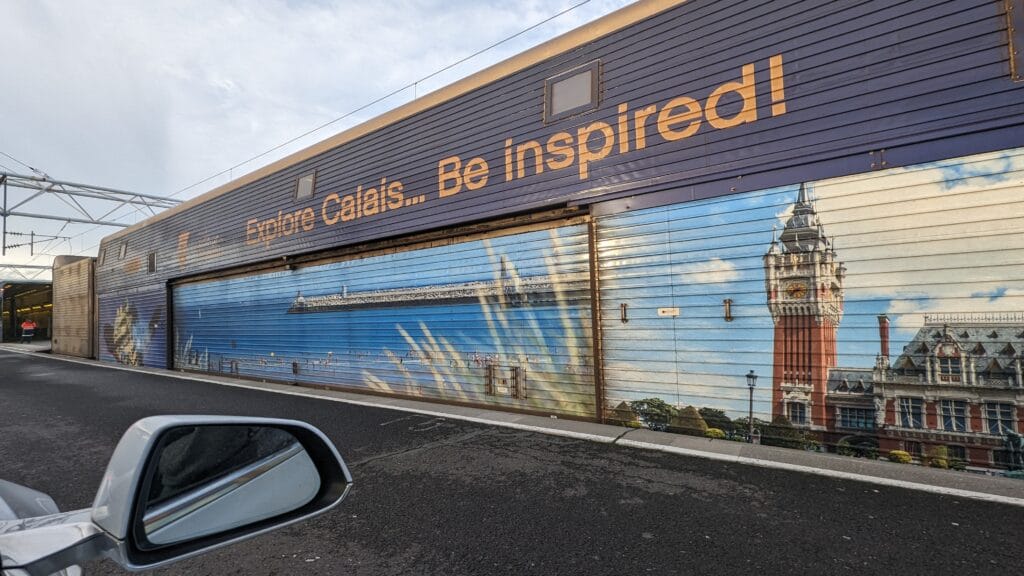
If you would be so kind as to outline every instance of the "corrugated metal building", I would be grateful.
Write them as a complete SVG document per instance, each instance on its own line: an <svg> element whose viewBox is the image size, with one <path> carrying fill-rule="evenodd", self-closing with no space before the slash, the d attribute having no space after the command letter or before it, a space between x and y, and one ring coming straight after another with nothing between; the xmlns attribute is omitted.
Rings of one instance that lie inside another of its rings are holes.
<svg viewBox="0 0 1024 576"><path fill-rule="evenodd" d="M51 340L51 351L56 354L88 358L92 358L96 355L95 320L95 258L62 256L56 258L53 264L53 304L58 313L53 315L53 328Z"/></svg>
<svg viewBox="0 0 1024 576"><path fill-rule="evenodd" d="M883 390L893 366L884 347L913 340L929 314L951 314L972 325L1001 324L1023 332L1024 214L1024 84L1012 54L1021 47L1021 1L779 2L643 1L322 142L103 240L96 269L102 360L202 371L591 419L633 421L690 431L733 426L753 395L753 417L797 430L785 437L828 442L851 450L903 448L911 432L927 445L957 446L973 465L1000 464L1002 429L1024 430L1024 389L1016 346L989 381L999 399L980 392L968 354L933 361L935 377L911 395L933 410L932 428L901 417L916 405ZM875 379L839 390L840 370L878 372ZM937 402L936 394L963 400L955 406Z"/></svg>

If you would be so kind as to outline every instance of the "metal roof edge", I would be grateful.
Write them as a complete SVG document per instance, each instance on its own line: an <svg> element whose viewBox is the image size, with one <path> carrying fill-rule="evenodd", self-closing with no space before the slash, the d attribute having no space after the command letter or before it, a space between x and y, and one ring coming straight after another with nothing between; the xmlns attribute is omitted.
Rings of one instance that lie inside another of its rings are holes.
<svg viewBox="0 0 1024 576"><path fill-rule="evenodd" d="M101 241L101 245L240 188L305 160L444 103L553 57L566 52L684 3L689 0L640 0L635 3L622 8L455 82L289 155L135 224L104 237Z"/></svg>

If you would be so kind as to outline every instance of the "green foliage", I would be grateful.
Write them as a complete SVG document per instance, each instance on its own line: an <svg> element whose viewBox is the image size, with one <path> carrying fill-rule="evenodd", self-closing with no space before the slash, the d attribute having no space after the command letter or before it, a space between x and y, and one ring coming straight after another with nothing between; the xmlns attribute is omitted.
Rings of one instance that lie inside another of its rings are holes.
<svg viewBox="0 0 1024 576"><path fill-rule="evenodd" d="M878 459L879 455L877 441L869 438L856 438L851 441L846 439L840 441L836 446L838 455L874 459Z"/></svg>
<svg viewBox="0 0 1024 576"><path fill-rule="evenodd" d="M662 416L667 417L675 412L675 408L670 405L661 398L648 398L635 401L629 403L631 409L639 416Z"/></svg>
<svg viewBox="0 0 1024 576"><path fill-rule="evenodd" d="M949 461L949 468L953 470L961 471L965 471L967 467L966 461L956 458L951 458Z"/></svg>
<svg viewBox="0 0 1024 576"><path fill-rule="evenodd" d="M622 401L616 407L612 409L609 415L609 419L614 421L619 422L628 427L637 428L642 428L643 424L638 419L636 414L632 409L628 402Z"/></svg>
<svg viewBox="0 0 1024 576"><path fill-rule="evenodd" d="M932 446L928 449L924 460L927 466L936 468L945 469L949 469L949 461L948 450L946 446L936 445L938 446Z"/></svg>
<svg viewBox="0 0 1024 576"><path fill-rule="evenodd" d="M703 436L708 428L708 424L704 421L699 412L694 406L689 406L677 412L669 421L669 425L672 430L684 434L698 436Z"/></svg>
<svg viewBox="0 0 1024 576"><path fill-rule="evenodd" d="M733 431L729 434L729 438L734 440L747 442L748 426L749 419L746 416L733 421L734 427ZM763 432L770 423L759 419L755 417L753 420L753 428L758 431Z"/></svg>
<svg viewBox="0 0 1024 576"><path fill-rule="evenodd" d="M726 434L722 429L716 428L708 428L704 433L705 437L713 439L726 439Z"/></svg>
<svg viewBox="0 0 1024 576"><path fill-rule="evenodd" d="M734 422L727 416L723 410L705 407L698 410L700 415L710 428L718 429L727 433L736 429Z"/></svg>
<svg viewBox="0 0 1024 576"><path fill-rule="evenodd" d="M670 419L679 411L660 398L648 398L630 402L629 405L640 421L652 430L664 431L668 428Z"/></svg>
<svg viewBox="0 0 1024 576"><path fill-rule="evenodd" d="M912 463L912 457L909 452L901 450L893 450L888 453L888 459L893 462L904 464Z"/></svg>
<svg viewBox="0 0 1024 576"><path fill-rule="evenodd" d="M762 430L762 438L761 443L765 445L798 449L802 449L806 446L807 440L805 432L792 426L789 420L784 415L778 415L773 418L773 422Z"/></svg>

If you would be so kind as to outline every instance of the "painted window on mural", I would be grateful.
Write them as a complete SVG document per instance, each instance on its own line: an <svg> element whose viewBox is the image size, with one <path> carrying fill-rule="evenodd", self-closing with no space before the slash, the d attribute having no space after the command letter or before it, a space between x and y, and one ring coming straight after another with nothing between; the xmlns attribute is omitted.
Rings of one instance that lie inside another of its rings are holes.
<svg viewBox="0 0 1024 576"><path fill-rule="evenodd" d="M939 405L941 421L943 430L955 432L963 432L967 431L967 417L968 407L967 402L958 400L942 400Z"/></svg>
<svg viewBox="0 0 1024 576"><path fill-rule="evenodd" d="M698 435L713 427L735 441L744 441L750 417L765 443L882 456L916 441L927 449L947 445L949 432L973 432L970 466L990 467L989 453L1008 442L1006 410L986 416L985 404L1008 404L1017 415L1024 404L1024 237L1024 149L1015 149L744 193L599 216L596 225L606 418ZM982 424L971 430L971 405ZM650 415L650 406L660 406L657 419ZM757 375L756 386L748 386L749 374Z"/></svg>
<svg viewBox="0 0 1024 576"><path fill-rule="evenodd" d="M1015 432L1015 428L1013 420L1013 405L1008 403L988 403L984 405L989 434L1002 435L1011 432Z"/></svg>
<svg viewBox="0 0 1024 576"><path fill-rule="evenodd" d="M951 445L947 447L947 451L949 458L955 460L966 461L968 456L967 452L966 447L959 445Z"/></svg>
<svg viewBox="0 0 1024 576"><path fill-rule="evenodd" d="M844 428L863 429L873 429L875 424L875 416L873 410L854 408L847 408L843 407L839 409L839 425Z"/></svg>
<svg viewBox="0 0 1024 576"><path fill-rule="evenodd" d="M922 442L909 441L905 443L905 450L915 458L919 458L924 455Z"/></svg>
<svg viewBox="0 0 1024 576"><path fill-rule="evenodd" d="M802 403L792 402L788 404L788 415L791 422L796 425L801 425L806 424L806 405Z"/></svg>
<svg viewBox="0 0 1024 576"><path fill-rule="evenodd" d="M991 453L992 464L998 468L1007 468L1011 465L1012 461L1011 453L1008 450L1003 449L999 450L993 450Z"/></svg>
<svg viewBox="0 0 1024 576"><path fill-rule="evenodd" d="M900 425L905 428L923 428L923 400L918 398L899 398Z"/></svg>
<svg viewBox="0 0 1024 576"><path fill-rule="evenodd" d="M944 380L951 381L959 381L961 372L961 359L958 357L939 357L938 360L939 371Z"/></svg>

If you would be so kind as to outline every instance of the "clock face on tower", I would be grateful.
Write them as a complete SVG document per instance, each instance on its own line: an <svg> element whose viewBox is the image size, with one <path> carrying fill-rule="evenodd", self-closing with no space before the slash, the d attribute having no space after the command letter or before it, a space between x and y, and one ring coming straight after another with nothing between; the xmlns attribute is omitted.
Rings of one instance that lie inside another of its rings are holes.
<svg viewBox="0 0 1024 576"><path fill-rule="evenodd" d="M808 294L808 288L806 284L801 282L794 282L787 285L785 289L786 296L790 299L802 299Z"/></svg>

